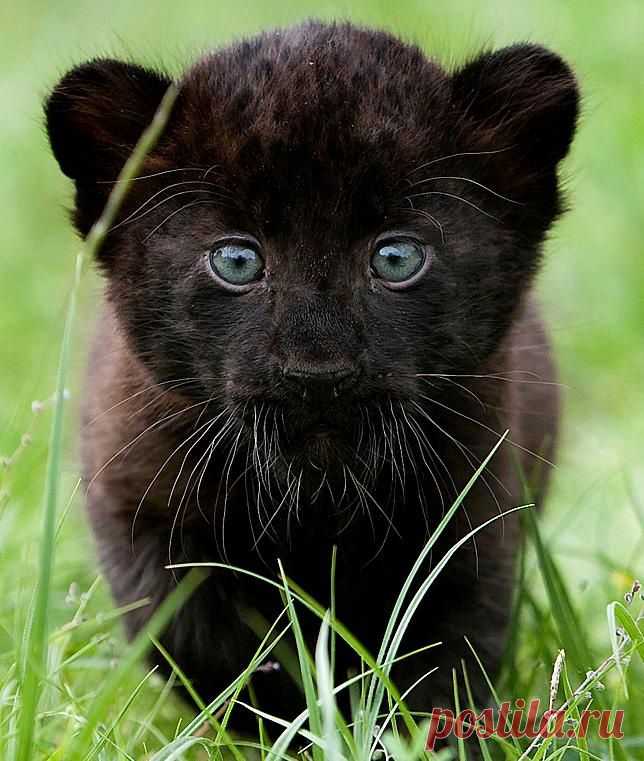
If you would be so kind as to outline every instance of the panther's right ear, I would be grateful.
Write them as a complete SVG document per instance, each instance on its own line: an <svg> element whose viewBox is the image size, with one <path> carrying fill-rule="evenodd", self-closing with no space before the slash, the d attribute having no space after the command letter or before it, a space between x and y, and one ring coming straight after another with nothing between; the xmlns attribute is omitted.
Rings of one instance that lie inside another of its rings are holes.
<svg viewBox="0 0 644 761"><path fill-rule="evenodd" d="M151 121L163 96L172 81L164 75L132 64L110 59L96 59L72 69L55 87L45 103L46 126L52 150L63 172L75 181L77 186L100 181L114 180L146 127Z"/></svg>

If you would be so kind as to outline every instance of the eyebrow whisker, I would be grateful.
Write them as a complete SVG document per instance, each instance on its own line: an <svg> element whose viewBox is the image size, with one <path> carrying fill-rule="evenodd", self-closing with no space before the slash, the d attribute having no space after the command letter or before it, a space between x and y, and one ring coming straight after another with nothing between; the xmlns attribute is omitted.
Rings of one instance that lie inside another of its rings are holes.
<svg viewBox="0 0 644 761"><path fill-rule="evenodd" d="M417 172L424 168L440 162L454 158L476 156L495 155L509 150L514 146L508 146L503 148L493 150L485 151L463 152L446 155L424 163L415 168L408 173L408 176Z"/></svg>
<svg viewBox="0 0 644 761"><path fill-rule="evenodd" d="M209 183L202 180L187 180L171 184L161 189L155 193L142 203L138 208L125 218L110 228L111 232L125 225L129 222L141 219L164 203L169 201L178 196L187 193L207 190L207 188L195 188L192 190L178 192L162 200L137 217L140 212L157 197L172 189L180 186L191 185L196 183L200 184L202 183L212 187L217 187L216 183Z"/></svg>
<svg viewBox="0 0 644 761"><path fill-rule="evenodd" d="M208 205L215 206L215 204L212 200L202 199L184 205L170 214L142 239L144 243L148 241L150 237L154 234L172 218L181 212L191 207L199 205Z"/></svg>
<svg viewBox="0 0 644 761"><path fill-rule="evenodd" d="M445 196L460 201L476 210L482 214L498 222L502 221L497 216L485 211L472 202L458 195L442 191L427 191L420 193L413 194L408 198L414 198L434 195Z"/></svg>
<svg viewBox="0 0 644 761"><path fill-rule="evenodd" d="M133 178L110 180L97 180L96 184L107 184L114 185L125 182L129 182L153 178L172 173L193 171L198 172L203 172L205 169L198 167L186 167L182 168L176 168L164 170L146 175L141 175Z"/></svg>
<svg viewBox="0 0 644 761"><path fill-rule="evenodd" d="M433 176L409 184L409 188L413 188L419 186L431 181L450 180L468 182L484 190L494 196L509 203L521 206L525 205L524 204L501 194L482 183L468 177L456 176Z"/></svg>

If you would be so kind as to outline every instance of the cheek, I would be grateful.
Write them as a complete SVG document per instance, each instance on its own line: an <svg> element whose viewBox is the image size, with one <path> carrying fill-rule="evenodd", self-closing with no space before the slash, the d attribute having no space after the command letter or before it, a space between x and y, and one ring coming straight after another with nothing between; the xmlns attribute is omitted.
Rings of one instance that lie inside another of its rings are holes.
<svg viewBox="0 0 644 761"><path fill-rule="evenodd" d="M260 335L254 334L230 343L230 350L227 350L221 361L221 371L224 390L228 399L237 402L241 402L259 397L273 398L278 377L277 368L273 367L271 359L266 347L266 343Z"/></svg>
<svg viewBox="0 0 644 761"><path fill-rule="evenodd" d="M185 316L192 332L200 343L196 351L207 352L211 350L223 351L238 338L239 332L243 329L246 315L239 297L231 296L209 280L204 274L192 278L192 282L184 284L178 297L175 312L179 320Z"/></svg>
<svg viewBox="0 0 644 761"><path fill-rule="evenodd" d="M428 318L427 310L421 302L409 293L388 293L375 294L370 307L367 325L368 344L373 366L380 372L409 373L414 370L418 353L423 350L424 345L431 334L431 322Z"/></svg>
<svg viewBox="0 0 644 761"><path fill-rule="evenodd" d="M375 360L385 371L391 371L400 378L412 378L412 385L406 385L401 392L405 396L413 392L413 381L418 373L448 372L458 365L457 359L464 350L462 323L465 313L463 306L465 296L450 286L452 278L445 272L444 276L432 275L424 279L422 283L408 291L382 294L373 294L369 319L372 351Z"/></svg>
<svg viewBox="0 0 644 761"><path fill-rule="evenodd" d="M270 392L274 371L271 348L272 338L270 331L271 317L265 305L249 303L248 298L243 297L232 297L232 303L226 304L222 314L210 323L210 329L216 349L217 360L226 394L231 398L242 399Z"/></svg>

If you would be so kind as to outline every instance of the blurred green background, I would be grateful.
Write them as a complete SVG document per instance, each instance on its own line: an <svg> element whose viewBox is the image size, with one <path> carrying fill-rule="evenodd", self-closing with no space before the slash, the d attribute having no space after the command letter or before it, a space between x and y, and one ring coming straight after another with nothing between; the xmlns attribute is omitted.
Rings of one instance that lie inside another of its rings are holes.
<svg viewBox="0 0 644 761"><path fill-rule="evenodd" d="M78 243L66 219L72 190L49 154L41 116L41 103L48 90L71 65L97 55L126 56L176 72L202 50L266 27L286 24L308 16L344 18L384 27L415 41L450 66L485 46L528 40L544 43L562 54L577 71L584 98L583 115L574 149L563 170L572 210L553 232L539 286L556 346L566 402L564 433L558 469L546 517L546 532L586 605L593 606L601 625L605 603L627 587L622 567L641 556L644 519L644 342L644 3L640 0L553 0L466 2L455 0L353 0L345 2L264 2L257 0L122 2L56 0L4 0L0 6L0 210L0 454L10 455L31 425L31 402L51 396L63 320ZM0 498L0 586L33 587L48 416L40 415L33 426L33 440L1 487L12 496ZM92 551L79 506L74 504L59 544L55 584L61 606L69 581L93 577ZM94 275L85 280L80 328L75 344L75 373L70 408L75 409L86 338L91 328L99 283ZM67 493L71 492L76 473L74 428L70 418ZM9 604L0 600L0 612Z"/></svg>

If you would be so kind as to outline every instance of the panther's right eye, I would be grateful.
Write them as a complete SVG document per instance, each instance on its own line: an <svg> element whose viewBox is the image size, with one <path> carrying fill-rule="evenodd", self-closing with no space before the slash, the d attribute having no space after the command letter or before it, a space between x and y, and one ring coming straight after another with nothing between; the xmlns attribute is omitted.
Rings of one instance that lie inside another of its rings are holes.
<svg viewBox="0 0 644 761"><path fill-rule="evenodd" d="M223 242L216 245L208 254L209 265L216 278L231 286L241 286L248 285L262 278L264 271L264 261L258 252L247 243Z"/></svg>

